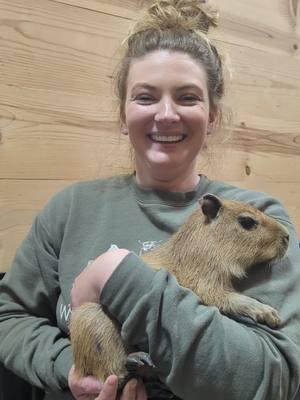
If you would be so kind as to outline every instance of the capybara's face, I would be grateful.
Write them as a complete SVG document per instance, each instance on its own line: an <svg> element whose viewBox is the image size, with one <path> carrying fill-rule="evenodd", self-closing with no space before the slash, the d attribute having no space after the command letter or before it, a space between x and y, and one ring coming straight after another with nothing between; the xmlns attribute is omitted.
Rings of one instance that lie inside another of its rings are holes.
<svg viewBox="0 0 300 400"><path fill-rule="evenodd" d="M221 254L226 253L226 256L234 262L236 260L247 268L255 263L272 262L283 257L287 249L289 241L289 234L286 228L282 224L251 206L243 203L229 200L222 200L221 206L215 218L210 223L210 228L213 229L213 235L214 239L221 248Z"/></svg>

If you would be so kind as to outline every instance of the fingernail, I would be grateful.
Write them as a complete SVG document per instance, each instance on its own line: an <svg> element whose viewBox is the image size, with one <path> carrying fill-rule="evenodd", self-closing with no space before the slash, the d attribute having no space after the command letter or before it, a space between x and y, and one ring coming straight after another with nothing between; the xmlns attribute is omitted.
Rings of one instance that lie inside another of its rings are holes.
<svg viewBox="0 0 300 400"><path fill-rule="evenodd" d="M111 377L110 375L107 379L107 383L110 385L114 385L113 386L116 384L117 380L117 376L113 375Z"/></svg>

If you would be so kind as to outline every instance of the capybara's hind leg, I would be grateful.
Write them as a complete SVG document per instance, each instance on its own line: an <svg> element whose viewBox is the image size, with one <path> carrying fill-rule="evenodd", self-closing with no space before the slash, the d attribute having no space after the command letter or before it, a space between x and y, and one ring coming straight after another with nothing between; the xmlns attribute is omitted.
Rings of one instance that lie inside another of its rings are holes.
<svg viewBox="0 0 300 400"><path fill-rule="evenodd" d="M99 304L93 303L85 303L72 312L70 327L70 334L76 374L80 377L91 375L95 376L103 382L109 375L114 374L118 376L120 386L123 386L127 380L127 370L125 366L128 352L122 341L117 324L110 319L104 312Z"/></svg>

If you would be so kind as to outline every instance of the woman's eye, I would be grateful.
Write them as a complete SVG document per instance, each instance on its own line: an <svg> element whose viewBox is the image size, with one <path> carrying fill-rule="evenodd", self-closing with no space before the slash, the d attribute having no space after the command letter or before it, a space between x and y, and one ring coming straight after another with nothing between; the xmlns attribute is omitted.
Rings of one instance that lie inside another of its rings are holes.
<svg viewBox="0 0 300 400"><path fill-rule="evenodd" d="M187 103L195 103L201 100L200 99L198 96L194 95L182 95L184 96L180 96L182 97L180 98L182 102Z"/></svg>
<svg viewBox="0 0 300 400"><path fill-rule="evenodd" d="M151 103L155 100L154 99L152 96L148 95L138 95L135 97L135 101L139 102L137 103L147 104Z"/></svg>

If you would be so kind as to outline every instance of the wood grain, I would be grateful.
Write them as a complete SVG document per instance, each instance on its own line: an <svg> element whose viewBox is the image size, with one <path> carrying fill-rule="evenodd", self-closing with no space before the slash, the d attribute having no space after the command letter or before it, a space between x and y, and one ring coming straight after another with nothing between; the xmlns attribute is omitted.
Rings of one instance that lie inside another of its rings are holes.
<svg viewBox="0 0 300 400"><path fill-rule="evenodd" d="M8 269L15 250L29 228L33 218L54 193L75 181L129 172L132 168L128 139L119 134L117 102L113 94L112 76L120 57L119 47L134 19L141 13L140 0L0 0L0 272ZM233 112L232 124L225 127L212 151L213 157L207 159L204 154L199 161L199 171L217 179L225 180L243 187L269 192L282 200L288 210L300 236L300 112L300 49L299 31L293 22L287 2L282 0L226 0L211 0L211 4L218 6L221 13L219 29L212 31L212 37L224 54L227 66L227 91L225 103Z"/></svg>
<svg viewBox="0 0 300 400"><path fill-rule="evenodd" d="M42 207L54 193L62 189L73 181L68 181L56 180L52 181L24 180L8 180L0 179L0 191L1 195L0 200L0 272L4 272L8 269L17 248L30 228L32 221Z"/></svg>

